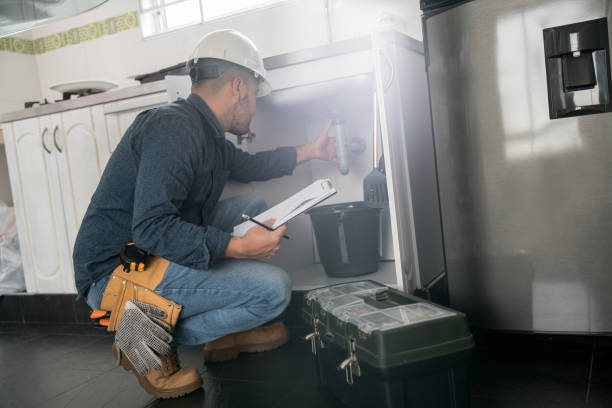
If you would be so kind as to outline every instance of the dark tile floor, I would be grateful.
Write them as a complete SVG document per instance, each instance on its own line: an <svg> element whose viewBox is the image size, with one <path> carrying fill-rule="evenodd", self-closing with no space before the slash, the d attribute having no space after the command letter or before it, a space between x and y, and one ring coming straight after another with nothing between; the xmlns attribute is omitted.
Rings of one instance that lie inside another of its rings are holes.
<svg viewBox="0 0 612 408"><path fill-rule="evenodd" d="M27 324L5 323L0 325L0 407L116 407L270 407L342 407L341 403L319 386L310 352L310 346L301 339L306 333L306 328L291 326L292 339L286 346L267 353L245 355L234 361L208 365L203 365L200 347L180 347L179 352L183 365L191 365L199 368L204 381L203 389L183 398L171 400L155 400L140 388L132 374L115 365L111 352L112 337L103 330L82 324Z"/></svg>
<svg viewBox="0 0 612 408"><path fill-rule="evenodd" d="M538 408L561 407L612 407L612 337L561 336L476 333L476 350L472 366L471 389L473 408L506 407Z"/></svg>
<svg viewBox="0 0 612 408"><path fill-rule="evenodd" d="M140 388L132 374L115 365L110 351L112 336L87 324L40 324L0 323L0 407L84 407L88 408L107 407L261 407L272 408L295 407L343 407L341 403L324 388L319 387L316 372L309 345L301 339L308 330L299 323L290 326L293 338L285 347L267 353L243 355L238 360L212 365L203 365L200 347L183 347L179 349L183 364L198 367L204 379L203 389L183 398L172 400L155 400ZM510 407L514 408L583 407L612 407L612 338L594 337L489 334L477 333L471 376L472 408Z"/></svg>

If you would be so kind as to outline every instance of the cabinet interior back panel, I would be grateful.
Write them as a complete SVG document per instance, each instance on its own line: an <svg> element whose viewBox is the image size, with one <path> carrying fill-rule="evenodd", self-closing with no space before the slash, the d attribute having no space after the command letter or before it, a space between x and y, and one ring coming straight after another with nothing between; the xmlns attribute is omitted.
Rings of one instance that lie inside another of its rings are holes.
<svg viewBox="0 0 612 408"><path fill-rule="evenodd" d="M344 134L349 138L360 138L364 145L364 151L359 154L349 154L349 173L343 176L335 163L314 160L297 167L293 175L262 182L254 182L247 185L231 182L225 188L223 198L253 191L264 198L269 206L273 206L319 178L330 178L339 193L322 203L328 204L363 200L363 178L371 171L373 163L372 152L373 137L372 84L370 74L352 78L293 88L276 92L271 96L258 101L257 112L251 126L257 137L242 148L252 153L282 146L301 145L318 137L328 120L338 115L344 122ZM279 252L270 262L279 266L290 272L301 270L317 261L311 221L309 215L303 214L290 221L288 233L292 239L283 241ZM329 136L336 136L333 125Z"/></svg>

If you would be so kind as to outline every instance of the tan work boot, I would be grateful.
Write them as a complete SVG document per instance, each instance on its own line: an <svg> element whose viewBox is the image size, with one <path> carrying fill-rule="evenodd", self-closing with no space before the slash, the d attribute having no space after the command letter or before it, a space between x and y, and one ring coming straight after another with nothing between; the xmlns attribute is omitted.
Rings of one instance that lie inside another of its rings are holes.
<svg viewBox="0 0 612 408"><path fill-rule="evenodd" d="M265 326L258 327L248 330L236 333L230 334L208 343L204 346L203 355L205 362L220 362L235 359L240 352L261 352L271 350L279 347L285 344L289 339L289 331L283 323L279 322Z"/></svg>
<svg viewBox="0 0 612 408"><path fill-rule="evenodd" d="M141 386L150 394L157 398L165 399L179 397L190 393L201 387L202 383L202 379L198 371L193 367L189 367L181 368L176 348L169 356L159 356L162 362L162 366L161 370L150 370L149 374L143 377L138 373L124 353L121 354L121 359L120 363L126 371L132 371L137 378ZM116 359L118 351L113 343L112 350Z"/></svg>

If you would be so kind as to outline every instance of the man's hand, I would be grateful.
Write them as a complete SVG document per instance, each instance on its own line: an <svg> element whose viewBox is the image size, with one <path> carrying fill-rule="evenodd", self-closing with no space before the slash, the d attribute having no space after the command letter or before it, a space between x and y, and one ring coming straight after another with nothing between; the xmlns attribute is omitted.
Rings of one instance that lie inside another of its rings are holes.
<svg viewBox="0 0 612 408"><path fill-rule="evenodd" d="M327 123L317 139L304 145L296 147L297 157L297 164L300 164L311 159L318 159L325 160L337 163L337 160L335 144L335 138L329 137L328 133L331 125L331 120L327 122Z"/></svg>
<svg viewBox="0 0 612 408"><path fill-rule="evenodd" d="M242 237L232 237L229 242L222 257L233 258L268 259L274 256L280 248L280 241L287 228L286 224L273 231L269 231L262 227L256 225L252 228ZM275 220L271 219L263 223L271 227Z"/></svg>

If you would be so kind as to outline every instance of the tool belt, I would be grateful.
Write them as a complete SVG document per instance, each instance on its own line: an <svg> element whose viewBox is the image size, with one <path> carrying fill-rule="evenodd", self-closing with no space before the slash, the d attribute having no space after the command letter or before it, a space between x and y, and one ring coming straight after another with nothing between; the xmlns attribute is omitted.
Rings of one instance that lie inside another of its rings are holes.
<svg viewBox="0 0 612 408"><path fill-rule="evenodd" d="M110 312L107 331L115 331L125 310L125 303L129 300L135 300L159 307L166 312L166 318L162 320L174 328L178 319L182 306L153 292L161 282L169 265L169 261L160 257L150 256L143 271L134 270L125 272L123 265L119 265L113 272L103 293L100 308L104 311Z"/></svg>

